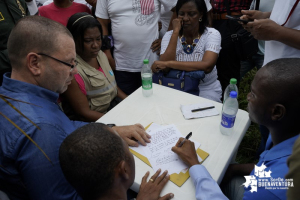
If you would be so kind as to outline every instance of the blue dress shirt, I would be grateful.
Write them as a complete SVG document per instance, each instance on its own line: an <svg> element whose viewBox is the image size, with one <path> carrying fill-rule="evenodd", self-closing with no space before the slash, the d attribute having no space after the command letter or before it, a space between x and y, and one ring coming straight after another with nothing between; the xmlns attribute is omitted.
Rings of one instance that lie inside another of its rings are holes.
<svg viewBox="0 0 300 200"><path fill-rule="evenodd" d="M259 162L255 165L260 166L263 162L266 166L265 172L266 171L272 170L271 177L274 178L284 178L288 171L287 158L291 155L293 146L299 135L295 136L276 145L272 149L272 142L270 134L266 144L266 149L260 156ZM213 180L209 173L204 166L200 165L195 165L190 168L189 172L192 179L194 183L196 190L196 200L203 200L207 199L212 200L216 200L227 199L220 189L219 185ZM286 190L280 189L269 190L262 187L258 187L256 192L250 193L250 187L247 188L245 188L244 196L244 200L270 199L279 199L281 200L286 199ZM254 175L254 171L253 169L250 175Z"/></svg>
<svg viewBox="0 0 300 200"><path fill-rule="evenodd" d="M271 134L270 134L266 144L266 149L260 156L259 162L255 165L261 166L263 162L266 167L265 171L272 170L271 177L274 178L281 178L285 179L285 175L287 174L288 170L287 162L287 158L291 155L293 146L299 135L295 136L284 141L274 146L271 139ZM257 192L250 193L251 188L245 188L244 196L244 200L270 199L274 200L281 199L279 200L287 199L286 195L287 191L286 189L266 189L263 187L257 187ZM254 170L249 174L254 176Z"/></svg>
<svg viewBox="0 0 300 200"><path fill-rule="evenodd" d="M192 166L189 170L189 173L194 183L196 190L196 199L199 200L226 200L228 199L222 192L219 186L216 182L217 181L213 180L211 176L204 166L199 164L200 165L196 165Z"/></svg>
<svg viewBox="0 0 300 200"><path fill-rule="evenodd" d="M0 111L14 122L28 134L44 151L52 161L52 165L37 147L16 128L2 116L0 117L0 189L8 194L11 200L22 199L47 200L81 199L71 185L65 179L60 167L59 160L59 148L63 140L72 132L78 128L86 124L85 122L71 121L61 110L57 103L56 104L59 95L56 93L41 87L27 83L11 79L9 73L4 75L3 85L0 88L0 94L16 99L30 103L29 104L8 100L27 117L40 127L41 131L18 113L2 100L0 98Z"/></svg>

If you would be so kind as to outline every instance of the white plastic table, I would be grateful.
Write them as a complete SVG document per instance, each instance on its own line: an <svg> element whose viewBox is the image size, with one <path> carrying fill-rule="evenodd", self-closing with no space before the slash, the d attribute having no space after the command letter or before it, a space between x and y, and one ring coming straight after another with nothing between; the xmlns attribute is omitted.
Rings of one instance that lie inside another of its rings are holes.
<svg viewBox="0 0 300 200"><path fill-rule="evenodd" d="M143 97L141 87L133 93L97 121L108 124L113 123L117 125L130 125L139 123L145 126L153 122L163 125L175 124L183 136L192 131L193 133L192 138L201 144L200 148L209 153L209 157L205 160L203 164L207 169L214 180L220 183L229 164L250 124L250 120L247 112L239 109L237 115L234 127L234 132L229 136L222 135L219 130L221 118L221 114L222 104L203 98L156 84L153 84L153 95L149 97ZM180 104L184 105L205 102L212 102L220 113L220 115L210 117L188 120L184 119L180 109ZM186 199L191 200L195 199L195 187L190 177L180 188L170 181L163 190L161 196L170 192L174 193L174 199L179 200ZM141 180L147 171L150 171L150 176L154 173L153 169L138 158L134 156L135 160L136 173L134 183L130 189L138 192Z"/></svg>

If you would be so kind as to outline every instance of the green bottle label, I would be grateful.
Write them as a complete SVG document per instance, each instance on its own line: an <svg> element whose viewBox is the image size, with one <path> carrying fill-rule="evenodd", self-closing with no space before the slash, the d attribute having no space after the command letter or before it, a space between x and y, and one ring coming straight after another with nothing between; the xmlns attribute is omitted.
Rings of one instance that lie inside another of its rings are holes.
<svg viewBox="0 0 300 200"><path fill-rule="evenodd" d="M152 89L152 78L150 79L142 79L142 87L144 90L148 90Z"/></svg>

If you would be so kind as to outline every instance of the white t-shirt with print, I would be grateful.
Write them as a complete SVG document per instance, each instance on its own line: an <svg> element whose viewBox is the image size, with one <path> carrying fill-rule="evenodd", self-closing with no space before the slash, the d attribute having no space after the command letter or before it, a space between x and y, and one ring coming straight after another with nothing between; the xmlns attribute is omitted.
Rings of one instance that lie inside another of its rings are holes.
<svg viewBox="0 0 300 200"><path fill-rule="evenodd" d="M265 52L264 65L273 60L281 58L287 58L300 57L300 50L292 47L280 42L276 41L266 41L265 44ZM273 9L271 13L270 19L276 22L276 23L280 25L284 24L288 17L292 8L297 0L276 0ZM297 30L300 30L300 4L299 2L294 11L287 22L284 26L285 27Z"/></svg>
<svg viewBox="0 0 300 200"><path fill-rule="evenodd" d="M158 39L159 34L158 29L158 22L160 15L160 8L162 4L166 10L170 10L176 5L177 1L175 0L147 0L154 3L154 12L147 15L142 15L141 0L102 0L97 2L96 11L95 15L99 18L111 20L112 34L114 41L114 56L116 64L116 70L132 72L140 72L143 65L143 59L149 59L150 66L156 60L158 60L158 56L150 49L152 42Z"/></svg>

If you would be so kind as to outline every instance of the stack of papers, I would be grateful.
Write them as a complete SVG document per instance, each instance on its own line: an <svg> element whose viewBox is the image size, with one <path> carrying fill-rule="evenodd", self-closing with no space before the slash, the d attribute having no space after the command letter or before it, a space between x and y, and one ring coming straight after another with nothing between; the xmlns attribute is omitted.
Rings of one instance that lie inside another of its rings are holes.
<svg viewBox="0 0 300 200"><path fill-rule="evenodd" d="M140 147L130 147L131 149L144 156L147 157L154 171L161 169L163 173L163 171L168 170L168 174L170 174L184 172L188 169L188 166L180 159L178 155L171 150L172 147L175 146L180 137L185 137L178 130L175 125L171 125L163 126L153 123L147 130L148 134L151 135L151 143L147 143L147 146L138 145ZM195 144L195 150L200 147L200 143L196 142L191 139ZM198 155L199 162L203 161Z"/></svg>
<svg viewBox="0 0 300 200"><path fill-rule="evenodd" d="M185 119L188 119L199 118L212 116L219 115L219 113L216 109L216 108L209 109L201 111L196 112L192 112L192 110L196 109L209 107L214 106L212 103L208 102L209 103L201 103L197 104L183 105L180 106L182 113Z"/></svg>

